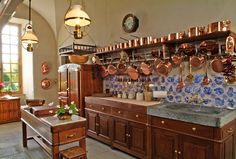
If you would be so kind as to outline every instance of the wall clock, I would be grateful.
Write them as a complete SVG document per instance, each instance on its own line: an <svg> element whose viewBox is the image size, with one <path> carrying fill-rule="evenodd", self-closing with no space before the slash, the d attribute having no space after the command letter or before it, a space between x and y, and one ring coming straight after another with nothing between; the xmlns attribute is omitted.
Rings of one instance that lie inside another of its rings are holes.
<svg viewBox="0 0 236 159"><path fill-rule="evenodd" d="M137 29L139 25L139 21L137 17L135 15L131 14L127 14L123 19L122 23L122 27L125 32L130 33L135 32Z"/></svg>

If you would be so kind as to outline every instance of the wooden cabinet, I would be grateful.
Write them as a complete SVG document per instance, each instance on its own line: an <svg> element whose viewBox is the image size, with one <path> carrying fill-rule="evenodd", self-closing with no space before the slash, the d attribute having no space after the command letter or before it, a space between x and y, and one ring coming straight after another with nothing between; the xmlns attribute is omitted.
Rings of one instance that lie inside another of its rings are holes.
<svg viewBox="0 0 236 159"><path fill-rule="evenodd" d="M116 118L114 120L114 132L113 145L116 146L116 145L126 147L124 148L128 148L128 139L130 135L128 129L128 121Z"/></svg>
<svg viewBox="0 0 236 159"><path fill-rule="evenodd" d="M16 121L19 121L21 116L20 113L20 98L14 97L14 99L5 99L7 100L1 99L0 102L0 123L4 123Z"/></svg>
<svg viewBox="0 0 236 159"><path fill-rule="evenodd" d="M58 96L59 94L58 100L59 98L60 105L70 104L73 100L74 101L80 111L80 116L85 116L85 112L84 110L85 106L85 102L84 100L85 96L91 95L94 93L101 93L103 90L103 83L101 77L96 73L98 70L97 66L91 65L84 65L70 64L67 64L60 66L58 71L59 73L59 89Z"/></svg>
<svg viewBox="0 0 236 159"><path fill-rule="evenodd" d="M102 141L107 144L111 144L111 133L112 129L111 125L112 123L110 117L107 115L99 113L92 111L86 110L87 126L87 134L92 137L99 139L101 141Z"/></svg>
<svg viewBox="0 0 236 159"><path fill-rule="evenodd" d="M151 143L152 141L152 158L155 159L216 159L235 159L235 120L225 126L221 128L216 128L190 123L183 122L179 121L156 117L152 117L152 129L151 134L152 138Z"/></svg>

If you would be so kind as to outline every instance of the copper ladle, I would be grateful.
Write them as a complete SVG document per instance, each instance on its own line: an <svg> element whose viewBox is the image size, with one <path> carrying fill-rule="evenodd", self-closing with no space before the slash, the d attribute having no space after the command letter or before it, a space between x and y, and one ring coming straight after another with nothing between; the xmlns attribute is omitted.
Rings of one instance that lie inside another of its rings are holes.
<svg viewBox="0 0 236 159"><path fill-rule="evenodd" d="M180 81L177 85L177 88L180 89L184 88L185 86L185 84L183 80L183 76L182 71L183 73L183 67L181 63L180 65Z"/></svg>
<svg viewBox="0 0 236 159"><path fill-rule="evenodd" d="M203 85L208 85L210 83L211 79L209 78L208 77L208 73L207 69L208 63L208 54L205 61L205 75L202 82Z"/></svg>
<svg viewBox="0 0 236 159"><path fill-rule="evenodd" d="M186 77L186 81L191 84L193 83L194 75L192 74L192 70L191 59L191 55L189 58L189 73Z"/></svg>

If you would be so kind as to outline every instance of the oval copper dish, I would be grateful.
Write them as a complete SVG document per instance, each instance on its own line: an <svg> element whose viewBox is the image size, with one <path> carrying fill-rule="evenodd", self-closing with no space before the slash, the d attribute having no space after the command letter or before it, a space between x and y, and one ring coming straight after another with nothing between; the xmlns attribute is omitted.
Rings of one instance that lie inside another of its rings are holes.
<svg viewBox="0 0 236 159"><path fill-rule="evenodd" d="M41 88L45 89L49 89L51 86L51 80L50 80L46 78L44 78L41 82Z"/></svg>
<svg viewBox="0 0 236 159"><path fill-rule="evenodd" d="M45 74L49 73L50 69L50 68L47 62L43 62L41 66L42 72L44 74Z"/></svg>

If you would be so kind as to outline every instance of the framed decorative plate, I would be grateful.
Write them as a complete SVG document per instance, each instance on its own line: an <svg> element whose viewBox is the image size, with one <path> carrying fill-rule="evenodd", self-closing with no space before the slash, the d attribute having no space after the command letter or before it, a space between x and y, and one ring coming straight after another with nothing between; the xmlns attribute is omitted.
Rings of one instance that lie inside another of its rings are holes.
<svg viewBox="0 0 236 159"><path fill-rule="evenodd" d="M45 77L42 81L41 79L41 88L45 89L49 89L51 87L52 83L52 81L46 78Z"/></svg>
<svg viewBox="0 0 236 159"><path fill-rule="evenodd" d="M42 74L46 74L49 73L50 69L50 68L47 62L43 62L41 66Z"/></svg>

